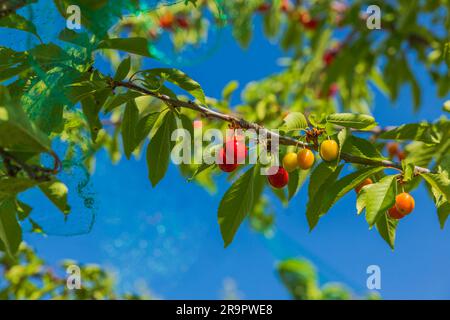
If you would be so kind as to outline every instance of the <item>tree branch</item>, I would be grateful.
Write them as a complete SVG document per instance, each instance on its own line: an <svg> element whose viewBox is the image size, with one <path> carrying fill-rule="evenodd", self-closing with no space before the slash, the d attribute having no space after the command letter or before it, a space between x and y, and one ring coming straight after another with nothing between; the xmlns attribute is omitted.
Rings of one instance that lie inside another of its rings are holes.
<svg viewBox="0 0 450 320"><path fill-rule="evenodd" d="M168 96L153 92L133 83L122 81L115 81L111 79L111 84L115 87L124 87L156 98L160 100L171 107L191 109L198 112L206 117L220 120L239 125L240 128L245 129L252 129L259 133L262 132L268 136L279 140L280 144L286 145L306 147L311 148L316 148L313 144L306 143L291 137L281 135L258 124L249 122L244 119L231 115L218 112L200 105L192 101L184 101L171 98ZM399 163L387 160L373 160L345 153L341 153L341 158L344 162L370 166L392 168L402 170L402 165ZM415 174L430 173L431 171L426 168L415 166Z"/></svg>

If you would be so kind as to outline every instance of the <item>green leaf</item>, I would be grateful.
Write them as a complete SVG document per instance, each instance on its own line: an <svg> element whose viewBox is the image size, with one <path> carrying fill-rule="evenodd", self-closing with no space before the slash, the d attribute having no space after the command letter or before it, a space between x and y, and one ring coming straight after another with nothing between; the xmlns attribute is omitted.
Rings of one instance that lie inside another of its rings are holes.
<svg viewBox="0 0 450 320"><path fill-rule="evenodd" d="M120 81L124 80L130 71L131 65L131 59L132 58L128 57L122 61L119 65L117 69L116 73L113 79L116 81Z"/></svg>
<svg viewBox="0 0 450 320"><path fill-rule="evenodd" d="M443 202L439 203L437 207L438 211L438 217L440 224L441 229L443 229L447 220L447 219L450 214L450 202L448 201L441 201Z"/></svg>
<svg viewBox="0 0 450 320"><path fill-rule="evenodd" d="M0 201L0 239L2 244L9 256L13 257L16 253L22 240L22 231L17 219L16 214L16 209L15 200L12 198L7 198Z"/></svg>
<svg viewBox="0 0 450 320"><path fill-rule="evenodd" d="M81 102L82 110L85 117L89 126L92 141L95 142L97 138L99 132L103 126L99 116L101 105L97 105L92 95L85 97Z"/></svg>
<svg viewBox="0 0 450 320"><path fill-rule="evenodd" d="M119 94L117 94L111 97L109 97L104 106L104 112L107 113L111 112L114 109L126 103L131 100L133 100L141 96L142 96L142 94L138 92L129 90L125 93Z"/></svg>
<svg viewBox="0 0 450 320"><path fill-rule="evenodd" d="M68 194L68 190L67 186L63 183L59 181L49 181L39 185L39 188L46 196L61 212L65 214L69 214L71 209L67 202Z"/></svg>
<svg viewBox="0 0 450 320"><path fill-rule="evenodd" d="M91 47L90 44L89 36L86 32L78 33L69 29L63 29L58 36L58 39L78 46L87 48Z"/></svg>
<svg viewBox="0 0 450 320"><path fill-rule="evenodd" d="M341 198L346 194L358 186L366 179L383 170L383 167L377 167L373 168L369 167L354 172L340 179L328 187L319 208L321 210L317 213L319 217L327 213L330 208Z"/></svg>
<svg viewBox="0 0 450 320"><path fill-rule="evenodd" d="M217 165L213 163L213 164L202 163L202 164L197 167L194 172L192 176L189 178L188 179L189 182L194 180L198 174L199 174L209 169L211 169L215 167Z"/></svg>
<svg viewBox="0 0 450 320"><path fill-rule="evenodd" d="M228 101L230 100L233 93L238 89L239 85L240 84L236 81L231 81L225 86L222 92L222 99L226 101Z"/></svg>
<svg viewBox="0 0 450 320"><path fill-rule="evenodd" d="M448 100L444 103L443 108L443 109L445 112L449 112L450 114L450 100Z"/></svg>
<svg viewBox="0 0 450 320"><path fill-rule="evenodd" d="M7 177L9 178L4 178L0 179L0 194L6 194L10 196L16 195L17 194L34 187L38 183L35 181L27 178L15 177Z"/></svg>
<svg viewBox="0 0 450 320"><path fill-rule="evenodd" d="M143 117L138 121L135 134L136 136L136 144L138 145L146 138L147 138L160 115L160 112L155 112L148 114Z"/></svg>
<svg viewBox="0 0 450 320"><path fill-rule="evenodd" d="M0 146L10 150L10 151L31 152L44 152L50 150L50 141L47 136L34 126L30 121L21 107L17 102L13 101L9 98L9 94L6 88L0 86Z"/></svg>
<svg viewBox="0 0 450 320"><path fill-rule="evenodd" d="M355 156L368 159L377 160L383 160L384 158L381 153L377 150L373 144L365 139L363 139L352 135L348 137L342 147L341 152Z"/></svg>
<svg viewBox="0 0 450 320"><path fill-rule="evenodd" d="M17 208L18 217L20 221L22 221L28 217L32 211L32 207L21 201L17 200L16 202Z"/></svg>
<svg viewBox="0 0 450 320"><path fill-rule="evenodd" d="M426 123L417 123L415 124L408 124L402 125L392 130L382 133L380 136L381 139L398 140L406 140L421 141L428 144L435 144L441 142L435 131L432 124Z"/></svg>
<svg viewBox="0 0 450 320"><path fill-rule="evenodd" d="M72 62L73 58L66 53L62 48L58 46L53 43L44 44L38 45L27 51L31 57L35 59L44 69L48 69L48 66L51 65L59 64L67 62Z"/></svg>
<svg viewBox="0 0 450 320"><path fill-rule="evenodd" d="M6 28L15 29L23 31L30 33L34 35L42 42L42 41L37 32L35 25L30 21L19 15L15 13L10 13L10 14L0 19L0 28L2 27Z"/></svg>
<svg viewBox="0 0 450 320"><path fill-rule="evenodd" d="M440 173L436 173L438 174L431 173L421 174L421 175L430 186L435 189L439 191L444 196L447 201L450 201L450 180L447 171L443 171Z"/></svg>
<svg viewBox="0 0 450 320"><path fill-rule="evenodd" d="M139 119L139 111L137 106L134 100L130 100L126 105L123 117L121 131L124 150L125 155L129 159L132 153L137 146L136 140L136 129Z"/></svg>
<svg viewBox="0 0 450 320"><path fill-rule="evenodd" d="M224 246L227 247L232 241L239 227L252 208L254 200L254 187L260 177L259 166L254 166L235 181L222 198L218 210L218 220L220 227L222 237L224 242Z"/></svg>
<svg viewBox="0 0 450 320"><path fill-rule="evenodd" d="M175 116L172 111L165 114L165 115L160 127L157 130L150 142L147 151L147 161L149 173L149 178L154 188L164 176L169 166L170 153L174 143L171 139L172 132L177 128Z"/></svg>
<svg viewBox="0 0 450 320"><path fill-rule="evenodd" d="M74 76L64 72L61 67L56 67L49 70L37 81L32 81L30 85L21 98L21 103L25 112L26 112L30 119L41 131L49 135L50 133L59 132L63 126L63 112L65 104L71 108L70 101L63 95L67 85L72 82Z"/></svg>
<svg viewBox="0 0 450 320"><path fill-rule="evenodd" d="M205 95L199 83L190 78L188 75L177 69L171 68L158 68L142 71L147 76L155 76L159 78L174 84L175 85L186 91L199 100L201 104L206 104Z"/></svg>
<svg viewBox="0 0 450 320"><path fill-rule="evenodd" d="M379 182L367 186L362 189L358 197L364 197L364 206L366 210L366 219L370 227L374 225L380 217L392 207L395 201L397 177L397 175L393 175L382 178Z"/></svg>
<svg viewBox="0 0 450 320"><path fill-rule="evenodd" d="M386 212L380 216L376 223L376 228L381 236L388 244L391 248L391 249L395 249L394 248L396 233L396 229L398 224L398 220L397 220L390 218L387 212Z"/></svg>
<svg viewBox="0 0 450 320"><path fill-rule="evenodd" d="M116 38L103 40L98 44L97 49L111 49L123 51L147 57L154 58L154 57L149 50L149 44L146 38L139 37L132 37L128 38Z"/></svg>
<svg viewBox="0 0 450 320"><path fill-rule="evenodd" d="M343 164L335 168L324 162L323 162L317 166L311 175L310 179L309 192L309 197L307 205L306 215L311 232L319 221L321 208L322 207L324 198L327 192L329 187L334 184L340 173L343 167Z"/></svg>
<svg viewBox="0 0 450 320"><path fill-rule="evenodd" d="M343 113L336 113L328 116L326 119L327 122L332 124L337 125L344 127L357 129L362 130L367 130L373 128L376 124L375 120L372 116L363 114Z"/></svg>
<svg viewBox="0 0 450 320"><path fill-rule="evenodd" d="M280 130L287 132L292 131L298 131L304 129L308 127L308 123L306 118L303 113L299 112L291 112L283 119L284 123Z"/></svg>
<svg viewBox="0 0 450 320"><path fill-rule="evenodd" d="M308 178L310 170L295 170L289 174L288 191L288 200L291 200L298 192L299 191L306 180Z"/></svg>

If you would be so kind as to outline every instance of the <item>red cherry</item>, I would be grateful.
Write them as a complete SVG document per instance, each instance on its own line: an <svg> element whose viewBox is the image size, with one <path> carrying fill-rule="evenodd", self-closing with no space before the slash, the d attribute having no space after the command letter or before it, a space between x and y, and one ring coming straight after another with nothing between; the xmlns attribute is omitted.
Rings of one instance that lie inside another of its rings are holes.
<svg viewBox="0 0 450 320"><path fill-rule="evenodd" d="M219 150L218 157L218 165L221 170L225 172L231 172L235 170L238 166L238 164L236 163L227 163L227 159L224 147Z"/></svg>
<svg viewBox="0 0 450 320"><path fill-rule="evenodd" d="M261 13L263 13L267 12L270 8L271 7L270 3L264 3L259 6L258 6L256 10Z"/></svg>
<svg viewBox="0 0 450 320"><path fill-rule="evenodd" d="M246 147L244 138L236 136L226 141L225 146L227 161L229 163L242 163L244 162L247 155L248 148Z"/></svg>
<svg viewBox="0 0 450 320"><path fill-rule="evenodd" d="M311 17L308 12L302 12L300 15L300 21L303 26L307 29L312 30L316 29L319 23L320 22L316 19Z"/></svg>
<svg viewBox="0 0 450 320"><path fill-rule="evenodd" d="M329 99L330 97L334 97L338 91L338 85L336 83L332 83L329 88L328 93L328 95Z"/></svg>
<svg viewBox="0 0 450 320"><path fill-rule="evenodd" d="M189 20L188 22L187 18L183 17L177 17L176 21L177 21L178 26L183 29L188 29L189 27Z"/></svg>
<svg viewBox="0 0 450 320"><path fill-rule="evenodd" d="M336 49L330 49L326 51L323 56L323 61L327 67L328 66L334 61L334 60L338 52Z"/></svg>
<svg viewBox="0 0 450 320"><path fill-rule="evenodd" d="M406 216L402 214L398 211L398 210L395 205L393 207L388 210L388 213L391 218L399 220Z"/></svg>
<svg viewBox="0 0 450 320"><path fill-rule="evenodd" d="M271 170L277 170L276 174L270 175L268 176L268 180L271 185L275 188L282 188L286 186L288 184L289 178L288 172L282 167L278 167L278 169L272 166Z"/></svg>

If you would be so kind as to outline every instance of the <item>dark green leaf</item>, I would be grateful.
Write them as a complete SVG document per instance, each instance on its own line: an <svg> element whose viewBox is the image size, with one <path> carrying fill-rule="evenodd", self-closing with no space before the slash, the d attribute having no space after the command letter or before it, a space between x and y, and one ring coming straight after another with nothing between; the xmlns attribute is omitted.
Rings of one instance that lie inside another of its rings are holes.
<svg viewBox="0 0 450 320"><path fill-rule="evenodd" d="M126 105L122 122L122 126L121 129L123 145L125 154L128 159L131 157L131 153L134 151L137 146L136 140L136 129L139 119L139 111L137 106L134 100L130 100Z"/></svg>
<svg viewBox="0 0 450 320"><path fill-rule="evenodd" d="M231 243L239 227L244 219L250 212L253 206L254 196L254 185L256 180L260 175L259 166L255 166L250 169L232 184L223 197L220 203L218 211L218 219L223 240L226 248Z"/></svg>
<svg viewBox="0 0 450 320"><path fill-rule="evenodd" d="M147 75L154 76L172 83L191 94L191 95L199 100L202 105L206 103L205 99L205 95L199 83L193 80L187 75L181 71L177 69L171 68L158 68L144 71L143 73Z"/></svg>
<svg viewBox="0 0 450 320"><path fill-rule="evenodd" d="M19 15L15 13L11 13L5 17L1 18L0 19L0 27L15 29L23 31L28 32L34 35L41 41L42 41L37 32L35 25L30 21Z"/></svg>
<svg viewBox="0 0 450 320"><path fill-rule="evenodd" d="M131 37L129 38L118 38L103 40L98 44L97 49L111 49L123 51L147 57L153 58L154 56L150 53L149 48L149 44L147 39L139 37Z"/></svg>
<svg viewBox="0 0 450 320"><path fill-rule="evenodd" d="M22 240L22 231L17 219L16 214L16 209L15 200L12 198L8 198L6 199L0 200L0 240L9 256L14 256L17 251Z"/></svg>
<svg viewBox="0 0 450 320"><path fill-rule="evenodd" d="M149 178L154 188L164 176L169 166L170 153L174 143L171 139L171 134L177 128L176 124L175 115L171 112L167 112L164 117L160 126L150 141L147 151L147 161L149 173Z"/></svg>
<svg viewBox="0 0 450 320"><path fill-rule="evenodd" d="M68 189L66 185L59 181L49 181L39 185L39 188L46 196L61 212L65 214L69 214L71 209L67 202L68 193Z"/></svg>
<svg viewBox="0 0 450 320"><path fill-rule="evenodd" d="M132 58L128 57L122 61L119 65L118 67L115 75L114 78L115 81L121 81L125 79L129 72L131 67L131 59Z"/></svg>
<svg viewBox="0 0 450 320"><path fill-rule="evenodd" d="M381 236L388 244L391 248L391 249L395 249L394 248L396 233L396 229L398 224L398 220L393 219L388 216L388 212L387 214L386 212L380 216L376 223L376 228Z"/></svg>

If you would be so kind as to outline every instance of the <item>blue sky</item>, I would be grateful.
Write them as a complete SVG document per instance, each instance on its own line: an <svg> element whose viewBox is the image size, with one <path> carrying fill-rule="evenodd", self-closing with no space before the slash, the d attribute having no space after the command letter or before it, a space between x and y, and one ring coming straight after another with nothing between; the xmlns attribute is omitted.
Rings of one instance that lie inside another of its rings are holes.
<svg viewBox="0 0 450 320"><path fill-rule="evenodd" d="M235 280L245 299L283 299L289 297L277 277L274 267L280 259L292 257L306 257L318 267L321 282L336 281L346 283L357 295L366 293L366 268L373 264L380 265L382 274L382 297L390 299L425 298L450 298L450 234L448 229L440 230L434 205L422 187L414 192L417 206L413 214L404 220L398 228L396 248L393 253L375 231L369 231L364 218L356 216L355 204L356 196L352 193L341 200L320 222L313 232L309 233L304 212L307 199L304 188L285 210L274 198L273 203L277 211L277 231L274 238L268 239L254 232L244 223L232 244L224 250L218 226L216 211L221 197L229 184L220 178L218 194L211 195L196 185L185 181L172 165L166 177L154 190L147 179L147 168L144 160L124 160L113 166L103 151L98 156L96 171L91 178L90 191L95 193L96 219L92 231L88 234L73 236L40 235L26 234L25 239L53 266L66 257L85 263L98 263L116 272L121 290L134 290L144 284L161 297L176 299L220 299L224 279L231 278ZM255 36L248 51L240 49L227 29L221 36L219 48L206 56L202 62L193 66L180 67L201 84L208 96L218 97L223 87L231 80L238 80L242 87L250 81L262 78L280 70L275 61L284 54L261 35L260 21L256 21ZM431 120L439 117L443 100L435 98L435 88L416 63L414 67L422 85L423 105L419 113L414 115L408 87L403 88L399 101L392 105L382 94L376 93L374 113L378 122L384 125L394 125L426 119ZM30 193L26 199L34 205L37 217L50 217L46 225L56 230L59 213L36 193ZM84 229L92 213L83 208L81 200L74 192L71 196L74 214L70 221L80 220L69 226L67 230ZM80 173L72 179L80 179Z"/></svg>

